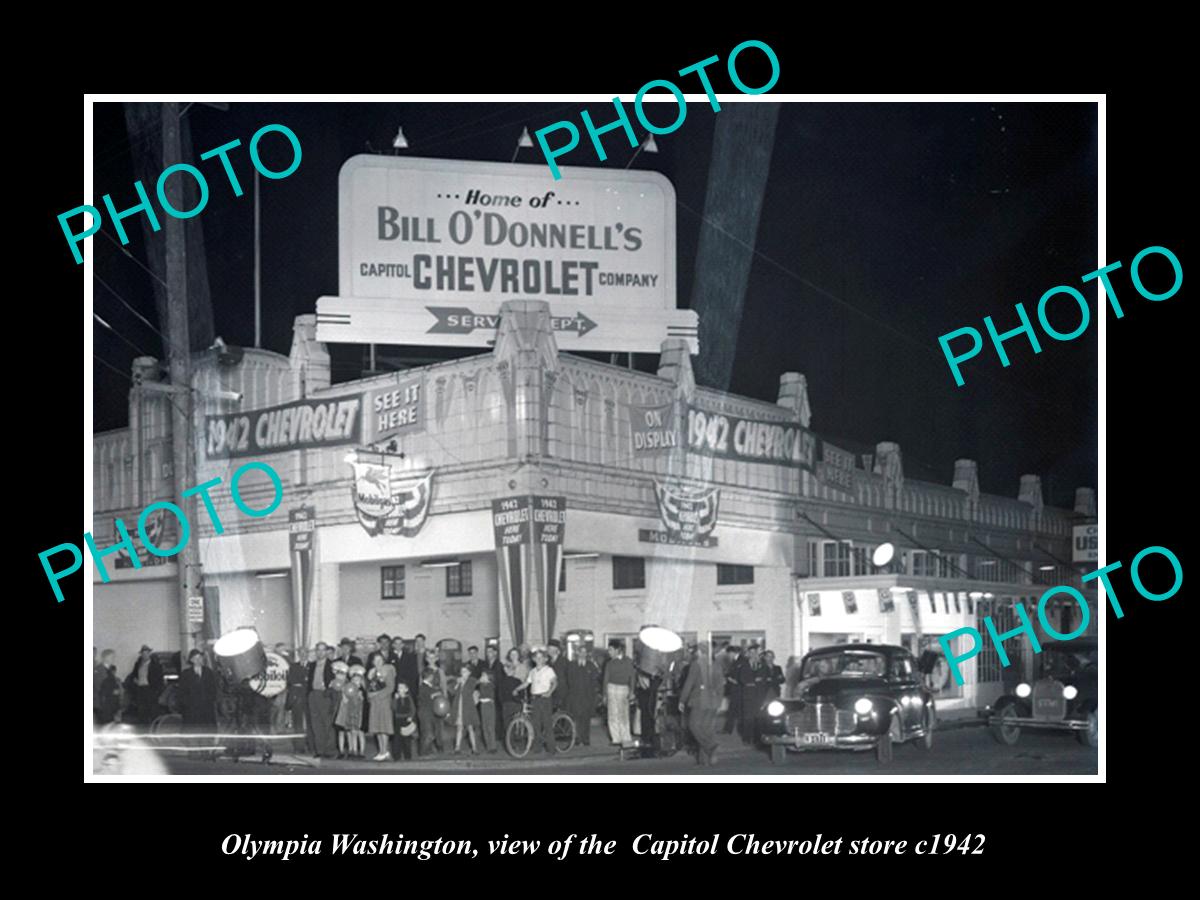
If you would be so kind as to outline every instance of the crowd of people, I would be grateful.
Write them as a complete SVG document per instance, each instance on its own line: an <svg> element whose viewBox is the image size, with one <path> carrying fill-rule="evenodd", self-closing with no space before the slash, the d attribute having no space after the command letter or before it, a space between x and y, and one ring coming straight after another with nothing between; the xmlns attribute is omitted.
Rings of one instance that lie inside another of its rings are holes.
<svg viewBox="0 0 1200 900"><path fill-rule="evenodd" d="M362 660L350 638L296 650L277 643L272 650L287 661L286 688L268 699L226 683L215 671L211 650L192 649L169 698L164 686L163 666L146 644L123 680L118 675L114 651L94 652L93 710L98 725L124 720L147 726L169 706L180 714L184 729L242 728L248 720L276 734L303 734L304 748L313 757L391 762L445 753L496 753L503 745L507 724L525 708L534 727L534 751L556 752L552 724L556 712L566 712L574 723L576 744L590 745L593 717L604 714L611 744L655 755L687 748L701 765L712 765L717 751L716 725L719 712L726 711L724 733L738 732L744 742L754 743L757 712L770 697L779 695L786 679L772 652L756 646L726 648L713 657L696 643L650 672L638 669L621 640L611 641L601 662L585 648L568 660L559 641L551 639L545 647L513 647L501 658L498 645L468 646L465 658L447 657L418 634L411 642L381 633Z"/></svg>

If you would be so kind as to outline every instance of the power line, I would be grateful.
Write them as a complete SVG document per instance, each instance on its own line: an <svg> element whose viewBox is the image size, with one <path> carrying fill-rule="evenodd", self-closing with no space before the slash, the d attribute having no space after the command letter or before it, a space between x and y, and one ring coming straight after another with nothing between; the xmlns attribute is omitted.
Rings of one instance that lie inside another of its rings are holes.
<svg viewBox="0 0 1200 900"><path fill-rule="evenodd" d="M164 335L152 324L126 301L118 292L104 281L99 275L94 273L94 278L112 294L120 302L144 324L158 335L162 339L165 349L169 343Z"/></svg>
<svg viewBox="0 0 1200 900"><path fill-rule="evenodd" d="M137 352L139 356L152 356L137 345L125 337L97 314L93 311L93 318L114 335Z"/></svg>
<svg viewBox="0 0 1200 900"><path fill-rule="evenodd" d="M101 228L100 233L106 237L119 250L126 256L133 261L148 274L161 284L165 288L167 287L166 282L153 271L144 264L106 231Z"/></svg>

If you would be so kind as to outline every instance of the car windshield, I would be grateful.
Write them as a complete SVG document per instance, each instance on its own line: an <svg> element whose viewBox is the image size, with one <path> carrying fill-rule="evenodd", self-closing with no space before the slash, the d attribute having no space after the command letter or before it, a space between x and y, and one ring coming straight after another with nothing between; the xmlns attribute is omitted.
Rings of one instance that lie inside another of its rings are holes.
<svg viewBox="0 0 1200 900"><path fill-rule="evenodd" d="M1075 676L1089 671L1095 671L1098 663L1098 648L1085 646L1072 648L1046 648L1043 653L1043 674L1049 677L1060 678Z"/></svg>
<svg viewBox="0 0 1200 900"><path fill-rule="evenodd" d="M807 658L804 662L801 677L804 679L843 675L882 676L886 671L886 657L882 654L863 651L845 651L834 653L824 653Z"/></svg>

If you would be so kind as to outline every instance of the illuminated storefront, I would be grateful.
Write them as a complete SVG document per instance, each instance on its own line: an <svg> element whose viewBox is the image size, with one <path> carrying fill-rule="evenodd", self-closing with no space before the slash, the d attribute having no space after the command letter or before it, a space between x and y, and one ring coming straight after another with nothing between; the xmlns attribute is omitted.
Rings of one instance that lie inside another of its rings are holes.
<svg viewBox="0 0 1200 900"><path fill-rule="evenodd" d="M262 520L237 516L228 493L212 495L223 533L201 512L197 527L205 600L192 621L193 641L252 624L268 644L306 645L350 636L368 647L379 632L480 645L498 636L501 649L589 631L597 647L656 623L708 646L766 644L781 663L814 647L851 639L908 644L919 657L937 638L1021 597L1036 599L1035 574L1046 559L1068 557L1074 513L1043 507L1036 478L1023 479L1020 499L980 495L973 463L961 460L951 486L905 479L899 446L880 442L871 454L851 453L814 432L804 375L783 372L773 402L697 386L690 366L697 339L663 302L674 303L673 208L668 234L645 224L634 258L644 270L670 263L649 288L647 328L659 330L657 372L642 372L573 355L620 338L640 287L623 299L603 295L606 253L623 254L581 230L573 256L597 255L596 304L564 316L557 301L540 298L491 300L439 288L436 324L418 326L453 346L480 347L474 356L333 385L326 341L367 308L366 301L323 297L316 314L297 317L289 356L248 348L237 358L202 353L195 360L197 482L222 478L249 460L267 461L280 475L285 489L281 508ZM130 428L95 436L96 540L113 542L113 519L169 494L169 409L164 395L136 385L130 393ZM173 560L95 583L95 643L131 657L142 642L177 650L180 625ZM1000 677L981 653L962 689L939 685L947 702L983 703L999 692ZM430 232L378 218L350 229L358 241ZM368 269L350 265L352 280L405 271L406 257L379 252ZM249 505L265 505L272 488L253 472L241 484ZM382 327L411 327L388 311L405 300L371 300ZM895 561L882 571L871 564L873 549L886 541L900 548ZM674 201L649 191L648 221ZM585 198L617 189L611 178L581 189ZM464 333L459 308L483 310ZM499 186L473 176L469 187L501 194ZM620 209L626 235L640 207ZM153 361L139 360L143 378L156 379ZM435 199L453 196L441 182L431 182Z"/></svg>

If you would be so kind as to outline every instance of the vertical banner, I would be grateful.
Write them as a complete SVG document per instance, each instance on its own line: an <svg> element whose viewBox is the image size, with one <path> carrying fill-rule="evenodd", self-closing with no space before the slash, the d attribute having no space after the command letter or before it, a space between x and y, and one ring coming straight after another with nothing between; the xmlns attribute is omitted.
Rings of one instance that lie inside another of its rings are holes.
<svg viewBox="0 0 1200 900"><path fill-rule="evenodd" d="M292 561L293 641L296 648L307 647L311 636L311 626L310 617L313 568L312 553L315 524L315 507L307 504L289 510L289 546Z"/></svg>
<svg viewBox="0 0 1200 900"><path fill-rule="evenodd" d="M562 554L565 525L566 498L559 496L534 496L532 500L532 542L544 643L550 641L555 635L557 591L562 563Z"/></svg>
<svg viewBox="0 0 1200 900"><path fill-rule="evenodd" d="M493 520L502 607L502 622L506 617L510 626L513 646L521 646L525 641L528 604L528 555L526 551L531 535L530 498L526 496L492 500Z"/></svg>

